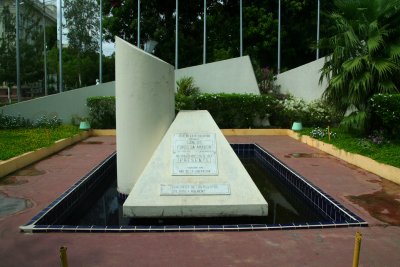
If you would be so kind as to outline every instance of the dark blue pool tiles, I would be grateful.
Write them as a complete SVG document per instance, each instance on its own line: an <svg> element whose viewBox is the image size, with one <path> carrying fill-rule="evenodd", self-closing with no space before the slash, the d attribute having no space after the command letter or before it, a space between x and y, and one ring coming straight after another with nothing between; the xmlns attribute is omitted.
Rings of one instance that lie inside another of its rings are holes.
<svg viewBox="0 0 400 267"><path fill-rule="evenodd" d="M235 153L240 156L250 156L254 155L254 144L231 144L231 146Z"/></svg>
<svg viewBox="0 0 400 267"><path fill-rule="evenodd" d="M83 197L84 197L87 192L92 189L95 185L99 183L100 178L108 173L110 168L115 164L116 160L116 151L97 166L91 170L88 174L84 176L70 188L62 194L48 206L32 218L25 226L36 224L36 225L47 225L51 224L58 218L64 214Z"/></svg>
<svg viewBox="0 0 400 267"><path fill-rule="evenodd" d="M346 225L348 221L352 224L368 226L366 222L341 205L331 197L325 193L319 188L285 165L278 159L256 144L253 145L255 157L263 163L262 165L278 174L278 175L291 189L296 191L301 196L328 218L336 223L336 225L342 223Z"/></svg>
<svg viewBox="0 0 400 267"><path fill-rule="evenodd" d="M66 233L70 232L79 233L131 233L147 232L151 233L160 232L202 232L225 231L251 231L266 230L270 231L277 230L304 229L311 229L334 228L357 226L358 227L364 227L368 225L351 222L345 222L325 221L323 222L316 222L284 224L250 224L228 225L205 225L201 226L195 225L189 225L159 226L82 226L60 225L36 225L29 231L33 233L39 233L62 232Z"/></svg>
<svg viewBox="0 0 400 267"><path fill-rule="evenodd" d="M41 223L40 220L44 215L48 216L50 221L56 218L69 206L75 204L68 197L72 196L79 197L82 193L70 194L75 190L83 188L83 193L87 191L95 181L90 180L99 180L98 176L106 171L111 164L115 163L116 157L115 153L104 161L53 202L44 210L37 215L21 229L32 232L170 232L215 231L245 231L268 230L305 229L312 229L331 228L355 226L369 226L365 221L342 206L330 196L326 194L320 189L309 182L303 177L284 165L276 158L256 144L232 144L232 147L237 154L247 156L255 155L269 169L275 172L289 185L289 189L300 194L305 199L322 212L328 220L324 222L309 222L294 224L279 224L275 225L259 224L217 225L188 225L144 226L81 226L59 225L49 225Z"/></svg>

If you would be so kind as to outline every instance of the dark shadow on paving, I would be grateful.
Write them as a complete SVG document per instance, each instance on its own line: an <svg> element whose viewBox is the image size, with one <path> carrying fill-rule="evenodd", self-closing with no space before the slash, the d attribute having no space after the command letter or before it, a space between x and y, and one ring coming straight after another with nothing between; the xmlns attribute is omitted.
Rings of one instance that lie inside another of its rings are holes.
<svg viewBox="0 0 400 267"><path fill-rule="evenodd" d="M9 215L23 210L29 207L31 207L31 202L25 199L15 198L9 197L2 193L0 193L0 218Z"/></svg>
<svg viewBox="0 0 400 267"><path fill-rule="evenodd" d="M41 175L45 173L46 172L42 170L38 170L33 166L35 165L31 165L27 167L26 167L15 172L9 175L2 178L0 178L0 185L17 185L24 184L28 182L26 179L16 178L19 176L36 176Z"/></svg>
<svg viewBox="0 0 400 267"><path fill-rule="evenodd" d="M80 143L84 144L102 144L105 142L101 141L84 141Z"/></svg>
<svg viewBox="0 0 400 267"><path fill-rule="evenodd" d="M379 182L382 186L381 190L373 193L357 196L348 196L347 198L354 203L362 207L369 212L371 216L383 222L396 226L400 226L400 187L399 185L385 179Z"/></svg>

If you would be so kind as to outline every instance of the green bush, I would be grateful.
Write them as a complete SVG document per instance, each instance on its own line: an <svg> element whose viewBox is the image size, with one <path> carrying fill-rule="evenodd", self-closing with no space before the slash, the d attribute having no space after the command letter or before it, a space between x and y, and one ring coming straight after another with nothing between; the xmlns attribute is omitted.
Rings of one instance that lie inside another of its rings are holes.
<svg viewBox="0 0 400 267"><path fill-rule="evenodd" d="M371 98L369 102L371 106L372 120L375 128L381 128L385 130L389 134L397 137L400 133L400 94L376 94Z"/></svg>
<svg viewBox="0 0 400 267"><path fill-rule="evenodd" d="M0 129L9 129L28 128L32 128L33 126L31 121L20 116L13 116L1 113L0 114Z"/></svg>
<svg viewBox="0 0 400 267"><path fill-rule="evenodd" d="M306 114L303 119L305 127L318 127L337 126L343 118L343 116L339 115L334 109L332 105L329 104L322 100L316 100L306 105Z"/></svg>
<svg viewBox="0 0 400 267"><path fill-rule="evenodd" d="M279 110L275 119L273 122L277 127L287 128L291 128L293 122L301 122L305 125L304 121L307 116L307 105L305 101L301 99L296 98L292 96L289 96L286 98L278 101L276 109Z"/></svg>
<svg viewBox="0 0 400 267"><path fill-rule="evenodd" d="M227 94L222 93L218 94L201 94L188 97L176 96L176 111L187 109L198 110L208 110L220 128L253 128L266 127L262 125L262 120L274 115L277 100L275 98L265 95L237 94Z"/></svg>
<svg viewBox="0 0 400 267"><path fill-rule="evenodd" d="M303 100L292 96L288 96L288 97L278 102L276 109L277 110L275 120L270 122L275 126L285 128L291 128L293 122L297 121L302 122L304 127L320 127L335 126L341 121L342 117L338 115L334 110L332 106L328 104L321 100L317 100L307 103Z"/></svg>
<svg viewBox="0 0 400 267"><path fill-rule="evenodd" d="M319 101L315 101L308 104L301 100L291 97L280 101L276 96L270 95L232 94L221 93L219 94L197 94L187 96L183 94L175 94L175 108L176 112L183 110L208 110L220 128L266 128L265 121L269 118L270 126L277 128L290 128L294 120L299 120L307 127L319 127L334 126L342 119L335 114L328 104ZM87 100L90 115L89 120L93 128L105 129L108 128L115 128L115 97L92 97Z"/></svg>
<svg viewBox="0 0 400 267"><path fill-rule="evenodd" d="M96 97L91 97L87 99L87 105L89 109L89 121L92 128L103 129L115 129L116 125L115 104L115 96L98 96Z"/></svg>

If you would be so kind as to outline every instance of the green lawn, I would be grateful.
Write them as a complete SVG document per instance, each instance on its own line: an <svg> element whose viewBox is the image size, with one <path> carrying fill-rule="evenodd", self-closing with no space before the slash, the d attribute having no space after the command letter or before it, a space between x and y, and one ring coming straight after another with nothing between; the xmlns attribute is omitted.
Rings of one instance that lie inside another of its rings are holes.
<svg viewBox="0 0 400 267"><path fill-rule="evenodd" d="M41 129L43 128L33 129L5 130L0 130L0 160L5 160L42 147L46 147L52 145L55 141L72 136L80 132L77 126L64 125L53 129ZM329 141L327 136L320 140L330 143L337 147L345 150L349 152L355 153L369 157L379 162L394 166L400 168L400 144L399 140L391 140L388 144L387 139L380 145L374 143L365 138L350 134L339 129L333 129L337 136ZM301 134L309 136L312 129L307 128L301 131Z"/></svg>
<svg viewBox="0 0 400 267"><path fill-rule="evenodd" d="M383 139L383 142L380 144L373 143L370 139L361 137L354 134L349 133L337 128L331 130L336 133L336 138L331 138L331 141L329 141L327 136L320 140L324 141L324 142L333 144L336 147L344 150L350 152L362 155L373 159L379 162L394 166L400 168L400 144L399 140L393 140ZM310 136L311 128L306 128L301 131L301 134Z"/></svg>
<svg viewBox="0 0 400 267"><path fill-rule="evenodd" d="M77 126L65 125L50 129L39 128L33 129L0 130L0 160L5 160L39 148L51 146L55 141L65 138L70 137L80 132Z"/></svg>

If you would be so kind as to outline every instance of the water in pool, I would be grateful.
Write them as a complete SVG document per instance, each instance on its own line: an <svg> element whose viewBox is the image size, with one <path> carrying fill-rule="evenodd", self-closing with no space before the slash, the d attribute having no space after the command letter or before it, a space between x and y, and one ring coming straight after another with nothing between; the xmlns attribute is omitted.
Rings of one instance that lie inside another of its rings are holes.
<svg viewBox="0 0 400 267"><path fill-rule="evenodd" d="M280 182L278 178L273 176L253 157L241 157L241 160L248 172L268 203L269 207L269 214L265 217L246 217L202 218L180 218L144 219L135 219L127 218L122 216L122 203L118 198L116 177L116 173L107 178L105 182L99 185L90 196L77 207L65 218L61 218L56 224L65 225L86 225L109 226L146 225L205 225L250 224L285 224L324 221L324 218L316 212L295 193L287 189L285 185Z"/></svg>

